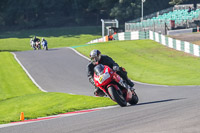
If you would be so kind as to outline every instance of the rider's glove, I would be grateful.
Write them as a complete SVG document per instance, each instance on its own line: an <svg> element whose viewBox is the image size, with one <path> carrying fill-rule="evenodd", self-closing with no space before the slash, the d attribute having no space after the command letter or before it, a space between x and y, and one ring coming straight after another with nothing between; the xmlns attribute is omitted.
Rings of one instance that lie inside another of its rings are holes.
<svg viewBox="0 0 200 133"><path fill-rule="evenodd" d="M113 70L115 71L119 71L119 66L113 66Z"/></svg>
<svg viewBox="0 0 200 133"><path fill-rule="evenodd" d="M93 85L95 86L94 80L92 76L89 77L89 82Z"/></svg>

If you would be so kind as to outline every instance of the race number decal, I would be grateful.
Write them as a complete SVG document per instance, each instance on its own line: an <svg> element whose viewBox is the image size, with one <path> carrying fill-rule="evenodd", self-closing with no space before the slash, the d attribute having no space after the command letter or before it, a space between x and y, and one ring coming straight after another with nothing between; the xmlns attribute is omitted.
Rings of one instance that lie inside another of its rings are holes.
<svg viewBox="0 0 200 133"><path fill-rule="evenodd" d="M99 77L99 83L101 84L102 83L110 77L110 74L107 72L105 73Z"/></svg>

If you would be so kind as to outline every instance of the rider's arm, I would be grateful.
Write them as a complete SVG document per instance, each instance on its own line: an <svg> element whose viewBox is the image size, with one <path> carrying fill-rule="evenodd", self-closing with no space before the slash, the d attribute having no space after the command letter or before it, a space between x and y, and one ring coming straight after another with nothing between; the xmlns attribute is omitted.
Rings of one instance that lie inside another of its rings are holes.
<svg viewBox="0 0 200 133"><path fill-rule="evenodd" d="M119 67L119 66L111 57L107 56L106 55L106 59L108 63L109 64L111 65L109 65L113 70L118 71Z"/></svg>
<svg viewBox="0 0 200 133"><path fill-rule="evenodd" d="M87 67L87 71L88 73L87 74L89 81L93 86L94 84L95 86L93 77L94 71L94 65L91 63L89 63Z"/></svg>

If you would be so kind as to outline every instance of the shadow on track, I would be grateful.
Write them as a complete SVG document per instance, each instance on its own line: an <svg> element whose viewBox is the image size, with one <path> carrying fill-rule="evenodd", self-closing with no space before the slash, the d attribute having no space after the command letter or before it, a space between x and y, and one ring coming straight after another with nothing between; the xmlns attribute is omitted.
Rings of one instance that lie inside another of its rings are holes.
<svg viewBox="0 0 200 133"><path fill-rule="evenodd" d="M132 106L138 106L143 105L154 104L159 103L168 102L180 100L187 99L185 98L180 98L178 99L169 99L156 101L148 102L143 103L139 103L135 105L129 105Z"/></svg>

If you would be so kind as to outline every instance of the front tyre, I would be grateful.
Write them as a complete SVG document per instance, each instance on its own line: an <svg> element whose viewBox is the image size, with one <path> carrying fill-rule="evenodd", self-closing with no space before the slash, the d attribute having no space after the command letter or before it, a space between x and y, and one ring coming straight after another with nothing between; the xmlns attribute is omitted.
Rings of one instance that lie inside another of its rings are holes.
<svg viewBox="0 0 200 133"><path fill-rule="evenodd" d="M44 50L48 50L48 47L46 46L44 46Z"/></svg>
<svg viewBox="0 0 200 133"><path fill-rule="evenodd" d="M38 50L42 49L41 48L41 45L38 45Z"/></svg>
<svg viewBox="0 0 200 133"><path fill-rule="evenodd" d="M108 91L112 99L118 103L121 107L123 107L127 105L127 103L124 97L123 96L122 92L117 90L112 86L111 85L108 89Z"/></svg>
<svg viewBox="0 0 200 133"><path fill-rule="evenodd" d="M134 92L136 91L133 91L132 98L129 102L131 105L136 105L138 103L139 99L136 93Z"/></svg>

